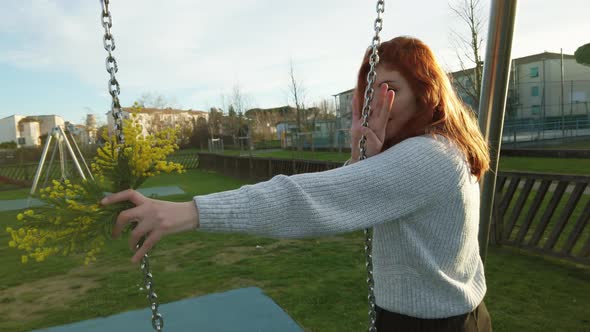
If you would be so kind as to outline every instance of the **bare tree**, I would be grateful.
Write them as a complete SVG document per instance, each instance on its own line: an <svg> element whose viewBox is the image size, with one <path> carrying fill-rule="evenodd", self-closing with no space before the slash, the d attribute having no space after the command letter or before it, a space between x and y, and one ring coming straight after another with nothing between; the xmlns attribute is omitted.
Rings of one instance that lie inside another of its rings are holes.
<svg viewBox="0 0 590 332"><path fill-rule="evenodd" d="M298 150L302 150L302 141L300 136L302 125L302 116L305 122L305 89L301 81L295 77L295 70L293 60L290 60L289 67L289 76L290 80L289 85L289 98L290 102L295 103L296 113L298 144Z"/></svg>
<svg viewBox="0 0 590 332"><path fill-rule="evenodd" d="M172 99L166 97L161 94L154 92L144 92L137 101L138 105L147 108L163 109L168 108L176 108L176 102Z"/></svg>
<svg viewBox="0 0 590 332"><path fill-rule="evenodd" d="M231 100L231 104L233 105L234 109L238 114L242 114L243 115L249 106L248 98L241 90L240 86L237 82L233 87L232 91Z"/></svg>
<svg viewBox="0 0 590 332"><path fill-rule="evenodd" d="M468 37L465 37L464 33L454 30L452 32L453 38L457 48L457 56L462 70L468 78L467 80L455 80L455 86L464 94L472 98L474 108L477 110L479 106L479 99L481 92L483 63L481 56L484 41L482 35L482 30L484 22L482 14L482 5L480 0L456 0L448 5L453 12L468 28Z"/></svg>
<svg viewBox="0 0 590 332"><path fill-rule="evenodd" d="M251 146L252 140L250 133L250 127L248 121L244 116L250 105L250 101L249 96L243 93L238 82L233 87L229 100L230 104L228 108L228 113L227 124L234 139L234 144L237 137L250 137L247 141L248 145Z"/></svg>

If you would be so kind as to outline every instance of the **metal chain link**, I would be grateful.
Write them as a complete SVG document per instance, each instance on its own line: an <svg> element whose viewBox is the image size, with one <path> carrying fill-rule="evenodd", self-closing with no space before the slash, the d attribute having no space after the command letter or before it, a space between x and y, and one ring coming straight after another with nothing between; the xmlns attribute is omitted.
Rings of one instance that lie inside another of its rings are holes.
<svg viewBox="0 0 590 332"><path fill-rule="evenodd" d="M124 143L125 139L123 132L123 114L119 99L120 91L120 86L115 76L118 70L118 65L112 53L115 48L115 40L110 30L112 26L112 18L109 9L109 0L100 0L102 5L101 22L105 32L103 38L104 47L108 54L106 61L106 69L110 76L108 83L108 91L112 98L111 111L114 121L114 127L116 138L119 143ZM158 311L159 304L157 295L154 289L153 274L152 276L147 252L142 259L140 265L144 278L144 286L147 292L147 297L152 313L151 322L155 331L161 332L164 325L163 317ZM136 247L139 248L142 242Z"/></svg>
<svg viewBox="0 0 590 332"><path fill-rule="evenodd" d="M364 93L364 103L362 112L363 122L361 126L368 127L368 123L371 112L371 104L374 93L373 85L376 79L376 67L379 62L378 48L381 43L379 35L382 29L383 20L381 16L384 12L385 8L385 4L384 0L378 0L376 8L377 14L374 25L375 34L371 43L371 54L369 58L370 69L367 75L367 86ZM369 317L369 332L376 332L376 307L374 291L373 265L372 262L372 236L371 229L364 229L365 239L365 247L368 291ZM359 142L360 156L360 160L366 159L366 136L362 135Z"/></svg>

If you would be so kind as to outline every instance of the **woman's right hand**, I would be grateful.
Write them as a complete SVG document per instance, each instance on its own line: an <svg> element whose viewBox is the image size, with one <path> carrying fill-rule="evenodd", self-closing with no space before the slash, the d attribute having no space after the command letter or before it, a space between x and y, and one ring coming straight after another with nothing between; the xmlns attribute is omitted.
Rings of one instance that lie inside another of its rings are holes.
<svg viewBox="0 0 590 332"><path fill-rule="evenodd" d="M370 157L381 152L385 138L387 124L395 96L394 90L388 90L388 85L384 82L375 92L371 108L371 112L368 123L368 127L363 127L362 108L356 100L357 95L355 92L352 102L352 126L350 131L351 135L351 157L350 164L357 162L360 158L360 151L359 142L363 133L366 137L365 147L366 149L366 157Z"/></svg>

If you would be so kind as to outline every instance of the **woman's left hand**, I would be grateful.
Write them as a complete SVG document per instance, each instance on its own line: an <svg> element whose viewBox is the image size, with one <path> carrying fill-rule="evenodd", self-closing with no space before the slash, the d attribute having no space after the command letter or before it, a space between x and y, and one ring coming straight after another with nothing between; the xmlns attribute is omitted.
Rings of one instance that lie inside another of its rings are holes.
<svg viewBox="0 0 590 332"><path fill-rule="evenodd" d="M145 236L145 240L142 245L136 252L131 261L136 263L165 235L196 229L199 225L198 212L194 201L178 203L159 200L148 198L134 190L131 189L119 192L106 197L101 202L102 206L126 201L130 201L136 206L121 212L118 216L112 232L113 237L119 237L126 225L132 222L137 222L136 226L131 232L129 239L129 246L132 251L136 250L136 246L140 242L141 238Z"/></svg>
<svg viewBox="0 0 590 332"><path fill-rule="evenodd" d="M351 163L358 161L360 157L360 150L358 144L363 134L366 138L366 157L371 157L381 152L385 140L387 124L395 97L394 91L388 89L387 83L382 83L374 93L374 101L372 104L372 108L367 127L362 126L363 121L362 116L362 111L358 104L356 92L352 101L352 125L350 130L352 143L351 148Z"/></svg>

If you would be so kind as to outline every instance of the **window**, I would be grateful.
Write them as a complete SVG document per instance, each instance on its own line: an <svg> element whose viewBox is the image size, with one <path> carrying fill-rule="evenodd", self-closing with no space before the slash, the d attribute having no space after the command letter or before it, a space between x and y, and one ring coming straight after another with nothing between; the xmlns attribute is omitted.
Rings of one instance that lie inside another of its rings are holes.
<svg viewBox="0 0 590 332"><path fill-rule="evenodd" d="M19 137L18 140L18 144L21 145L25 145L26 143L26 139L23 137Z"/></svg>
<svg viewBox="0 0 590 332"><path fill-rule="evenodd" d="M539 67L531 67L530 70L530 76L531 78L538 77L539 75Z"/></svg>
<svg viewBox="0 0 590 332"><path fill-rule="evenodd" d="M539 96L539 87L537 86L533 86L531 89L531 96L535 96L533 97Z"/></svg>
<svg viewBox="0 0 590 332"><path fill-rule="evenodd" d="M531 114L534 115L539 115L541 109L539 105L533 105L531 108Z"/></svg>

